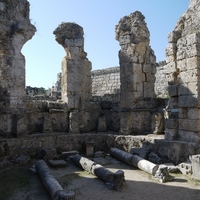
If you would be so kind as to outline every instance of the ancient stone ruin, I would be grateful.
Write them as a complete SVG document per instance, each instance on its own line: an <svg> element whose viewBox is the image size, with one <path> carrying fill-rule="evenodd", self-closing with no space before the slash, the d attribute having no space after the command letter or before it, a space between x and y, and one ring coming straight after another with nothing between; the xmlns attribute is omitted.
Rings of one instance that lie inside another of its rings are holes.
<svg viewBox="0 0 200 200"><path fill-rule="evenodd" d="M199 83L199 58L200 54L199 47L200 42L199 41L200 36L198 18L199 20L199 14L198 10L200 5L198 1L191 0L189 8L183 16L179 20L176 25L175 29L168 36L168 40L169 44L166 50L166 59L167 67L171 73L168 89L170 97L168 108L169 119L167 119L166 124L166 138L174 140L175 139L187 141L192 142L199 142L199 132L200 128L199 113Z"/></svg>
<svg viewBox="0 0 200 200"><path fill-rule="evenodd" d="M66 52L66 56L63 58L62 65L62 100L68 104L68 109L79 109L84 108L84 105L90 100L91 92L91 68L92 68L91 64L86 57L88 55L84 51L84 47L83 28L78 25L74 23L63 23L53 32L56 36L56 41L63 46Z"/></svg>
<svg viewBox="0 0 200 200"><path fill-rule="evenodd" d="M191 0L188 9L178 22L175 28L168 36L169 45L166 49L166 61L156 63L156 57L150 46L150 34L144 17L141 12L137 11L120 19L115 29L116 37L120 44L119 58L120 66L108 69L91 71L92 65L88 59L87 54L84 50L84 32L82 27L77 24L69 22L61 23L54 31L56 41L65 49L66 55L62 61L62 73L58 76L56 85L52 93L54 97L49 99L33 98L26 96L25 87L25 59L21 52L21 48L34 34L37 29L30 23L29 14L29 3L25 0L18 1L12 0L0 0L1 23L0 32L0 151L0 163L3 169L7 167L7 163L13 156L23 154L34 157L39 152L53 152L57 155L65 151L70 151L74 150L85 153L89 149L94 152L99 151L108 152L113 146L129 153L136 154L147 163L152 162L154 166L163 162L172 162L176 165L189 159L192 154L191 160L196 161L200 152L199 80L200 50L199 52L200 37L199 16L200 0Z"/></svg>
<svg viewBox="0 0 200 200"><path fill-rule="evenodd" d="M144 20L144 16L140 12L136 11L128 16L126 16L120 20L118 25L116 27L116 38L119 42L121 49L119 53L120 67L120 78L121 84L120 103L120 107L124 110L120 120L120 133L125 134L137 133L146 132L150 131L151 127L151 111L155 106L155 94L154 90L155 74L155 62L156 62L154 53L149 45L150 39L150 34L148 29ZM147 127L150 127L149 131Z"/></svg>
<svg viewBox="0 0 200 200"><path fill-rule="evenodd" d="M0 36L1 37L0 44L0 57L1 55L0 74L1 77L0 82L0 96L1 126L0 131L5 133L6 136L8 132L14 136L17 134L17 129L19 132L23 132L27 130L27 127L25 123L22 125L17 124L18 120L24 121L25 114L26 110L25 91L25 59L21 52L22 47L28 40L32 38L36 30L34 26L30 23L29 16L29 3L25 0L19 2L13 1L6 1L0 2L0 6L1 16L0 21L1 25Z"/></svg>

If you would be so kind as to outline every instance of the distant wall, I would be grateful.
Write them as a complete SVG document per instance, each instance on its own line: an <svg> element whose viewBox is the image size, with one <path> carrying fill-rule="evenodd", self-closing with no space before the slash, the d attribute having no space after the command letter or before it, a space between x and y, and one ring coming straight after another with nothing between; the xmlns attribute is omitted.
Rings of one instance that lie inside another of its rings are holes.
<svg viewBox="0 0 200 200"><path fill-rule="evenodd" d="M120 99L120 68L118 67L113 67L109 68L100 70L96 70L92 71L92 100L95 101L119 101ZM168 93L167 89L168 85L169 75L165 61L161 62L159 62L156 67L156 72L155 77L156 75L155 88L155 92L157 97L164 98L168 98Z"/></svg>
<svg viewBox="0 0 200 200"><path fill-rule="evenodd" d="M100 70L96 70L92 71L91 78L92 76L92 100L95 101L119 101L120 97L120 68L118 67L111 67L113 68L109 68Z"/></svg>
<svg viewBox="0 0 200 200"><path fill-rule="evenodd" d="M165 61L163 61L158 63L157 62L156 71L156 75L155 73L156 78L155 85L155 92L157 97L162 98L169 98L168 91L168 81L170 80L169 73L169 69L167 69L167 66Z"/></svg>

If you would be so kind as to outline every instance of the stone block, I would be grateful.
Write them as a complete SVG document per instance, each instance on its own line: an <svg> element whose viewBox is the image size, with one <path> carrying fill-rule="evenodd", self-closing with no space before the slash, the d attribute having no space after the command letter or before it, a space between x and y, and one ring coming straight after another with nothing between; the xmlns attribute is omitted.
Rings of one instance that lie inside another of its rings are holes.
<svg viewBox="0 0 200 200"><path fill-rule="evenodd" d="M197 83L198 81L198 73L196 68L196 70L194 69L190 69L182 71L181 71L179 75L179 82L183 84L193 83Z"/></svg>
<svg viewBox="0 0 200 200"><path fill-rule="evenodd" d="M168 35L168 42L171 43L176 43L179 38L181 38L181 31L172 31L174 32L170 32Z"/></svg>
<svg viewBox="0 0 200 200"><path fill-rule="evenodd" d="M59 158L65 159L69 157L74 155L79 154L79 152L74 150L72 151L68 151L62 152L59 156Z"/></svg>
<svg viewBox="0 0 200 200"><path fill-rule="evenodd" d="M177 129L178 127L178 119L166 119L165 124L168 129Z"/></svg>
<svg viewBox="0 0 200 200"><path fill-rule="evenodd" d="M154 83L144 82L144 98L155 98Z"/></svg>
<svg viewBox="0 0 200 200"><path fill-rule="evenodd" d="M150 64L144 64L143 67L143 72L146 73L153 73L153 66Z"/></svg>
<svg viewBox="0 0 200 200"><path fill-rule="evenodd" d="M190 95L191 93L189 89L188 88L187 84L186 83L184 84L179 84L178 87L178 93L179 97L181 95Z"/></svg>
<svg viewBox="0 0 200 200"><path fill-rule="evenodd" d="M200 124L199 120L182 119L181 119L179 119L179 129L182 130L188 131L197 132L200 130Z"/></svg>
<svg viewBox="0 0 200 200"><path fill-rule="evenodd" d="M180 43L178 44L177 45L177 49L178 47L177 54L177 60L181 60L189 58L194 57L200 56L200 44L190 44L184 43ZM184 42L186 42L185 40Z"/></svg>
<svg viewBox="0 0 200 200"><path fill-rule="evenodd" d="M86 142L86 156L89 157L93 156L94 154L94 142L90 141L91 142Z"/></svg>
<svg viewBox="0 0 200 200"><path fill-rule="evenodd" d="M171 62L167 64L165 68L166 68L166 73L169 73L170 74L174 72L175 70L176 72L176 66L175 62Z"/></svg>
<svg viewBox="0 0 200 200"><path fill-rule="evenodd" d="M179 96L178 99L178 106L181 107L197 107L199 104L199 102L197 98L197 95L186 95L182 96Z"/></svg>
<svg viewBox="0 0 200 200"><path fill-rule="evenodd" d="M168 85L167 89L168 91L168 93L170 97L174 97L178 95L178 85Z"/></svg>
<svg viewBox="0 0 200 200"><path fill-rule="evenodd" d="M198 108L189 108L188 111L188 119L195 120L200 119L200 109Z"/></svg>
<svg viewBox="0 0 200 200"><path fill-rule="evenodd" d="M171 141L179 139L178 138L178 133L177 129L170 129L167 127L166 126L165 133L165 139L167 140L171 140Z"/></svg>
<svg viewBox="0 0 200 200"><path fill-rule="evenodd" d="M98 122L97 131L100 132L106 132L107 130L107 125L106 116L101 116L98 118Z"/></svg>
<svg viewBox="0 0 200 200"><path fill-rule="evenodd" d="M198 95L199 88L198 87L198 83L196 82L197 83L193 82L191 83L190 81L187 86L190 93L190 94L197 95Z"/></svg>
<svg viewBox="0 0 200 200"><path fill-rule="evenodd" d="M155 83L156 78L154 74L150 73L146 73L146 81L148 82Z"/></svg>
<svg viewBox="0 0 200 200"><path fill-rule="evenodd" d="M136 83L136 91L142 93L143 91L143 83Z"/></svg>
<svg viewBox="0 0 200 200"><path fill-rule="evenodd" d="M184 119L188 118L188 109L186 108L179 108L179 117L180 119Z"/></svg>
<svg viewBox="0 0 200 200"><path fill-rule="evenodd" d="M129 126L130 120L130 114L128 113L122 113L120 119L120 134L127 135L130 133L130 124Z"/></svg>
<svg viewBox="0 0 200 200"><path fill-rule="evenodd" d="M200 138L197 132L195 132L184 130L179 130L178 133L178 139L181 141L190 142L199 143L200 139Z"/></svg>
<svg viewBox="0 0 200 200"><path fill-rule="evenodd" d="M49 149L44 149L45 157L45 159L48 159L46 160L51 159L55 159L59 156L57 156L57 152L56 149L52 148L53 149L47 148Z"/></svg>
<svg viewBox="0 0 200 200"><path fill-rule="evenodd" d="M166 57L170 56L174 56L175 57L177 49L176 47L176 43L169 43L166 49L165 50Z"/></svg>
<svg viewBox="0 0 200 200"><path fill-rule="evenodd" d="M177 166L179 170L180 170L182 174L187 175L191 175L192 173L192 166L191 162L184 162L182 163L181 163Z"/></svg>
<svg viewBox="0 0 200 200"><path fill-rule="evenodd" d="M78 134L80 133L79 126L79 122L80 124L79 120L80 114L76 111L72 111L74 112L70 112L69 119L70 127L69 131L71 132L69 133Z"/></svg>
<svg viewBox="0 0 200 200"><path fill-rule="evenodd" d="M194 155L190 156L190 160L192 164L192 173L193 171L192 175L194 178L200 180L200 154L196 155Z"/></svg>
<svg viewBox="0 0 200 200"><path fill-rule="evenodd" d="M175 56L174 55L170 55L166 57L166 62L167 64L172 63L176 62L175 61Z"/></svg>
<svg viewBox="0 0 200 200"><path fill-rule="evenodd" d="M63 160L48 160L49 164L53 167L66 167L67 166L67 162Z"/></svg>
<svg viewBox="0 0 200 200"><path fill-rule="evenodd" d="M188 45L191 44L200 44L200 36L199 32L195 32L197 33L193 33L191 34L186 36L187 43Z"/></svg>

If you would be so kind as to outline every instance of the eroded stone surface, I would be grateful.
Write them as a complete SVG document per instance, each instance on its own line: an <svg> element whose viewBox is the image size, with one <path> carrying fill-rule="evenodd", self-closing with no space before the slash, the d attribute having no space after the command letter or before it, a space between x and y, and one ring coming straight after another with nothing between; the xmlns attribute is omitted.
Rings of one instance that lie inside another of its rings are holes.
<svg viewBox="0 0 200 200"><path fill-rule="evenodd" d="M25 87L25 61L24 56L20 53L23 46L28 40L32 38L36 30L34 26L30 23L29 16L29 3L25 0L18 1L12 0L5 0L0 2L1 17L0 20L0 58L1 62L0 67L0 77L1 75L0 84L0 109L5 111L12 110L18 111L24 107Z"/></svg>
<svg viewBox="0 0 200 200"><path fill-rule="evenodd" d="M168 81L169 82L168 91L171 98L168 105L169 117L166 122L166 138L174 140L175 139L186 141L195 142L199 142L199 133L200 129L199 124L200 124L199 117L199 97L199 87L198 83L200 79L199 73L200 57L200 49L199 51L200 43L200 27L199 20L200 16L199 12L200 6L200 0L191 0L189 5L189 9L183 14L177 23L175 28L168 36L168 40L169 44L166 50L166 59L167 65L171 75ZM192 112L195 115L191 115Z"/></svg>
<svg viewBox="0 0 200 200"><path fill-rule="evenodd" d="M146 103L141 103L144 99L151 98L155 97L154 87L155 77L155 56L153 51L149 45L150 38L150 34L146 24L144 16L138 10L128 16L123 17L119 22L119 23L116 27L116 38L119 42L121 49L119 53L120 65L121 94L121 98L120 100L122 108L144 108L146 105Z"/></svg>
<svg viewBox="0 0 200 200"><path fill-rule="evenodd" d="M69 109L80 109L84 107L90 99L91 95L91 62L87 60L87 55L84 51L84 47L83 28L77 24L73 23L62 23L55 29L54 33L56 37L56 41L63 46L66 52L66 56L63 58L62 65L62 100L68 103Z"/></svg>

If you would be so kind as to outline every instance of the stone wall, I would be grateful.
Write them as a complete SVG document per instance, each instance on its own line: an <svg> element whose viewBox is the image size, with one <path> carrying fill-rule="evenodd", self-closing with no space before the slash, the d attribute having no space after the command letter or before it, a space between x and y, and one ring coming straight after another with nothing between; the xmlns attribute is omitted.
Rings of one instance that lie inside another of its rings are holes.
<svg viewBox="0 0 200 200"><path fill-rule="evenodd" d="M119 101L120 99L120 68L118 67L112 67L114 68L109 68L98 70L93 70L92 73L92 100L95 101ZM170 72L168 71L167 66L165 61L163 61L156 64L156 71L155 76L156 78L154 86L156 97L161 98L165 98L163 99L169 98L168 89L168 81L170 76Z"/></svg>
<svg viewBox="0 0 200 200"><path fill-rule="evenodd" d="M92 66L91 62L87 58L87 54L84 50L84 32L82 27L75 23L62 23L55 29L54 33L56 37L56 41L65 49L66 55L62 61L62 100L68 104L69 109L85 109L88 103L91 98L91 70Z"/></svg>
<svg viewBox="0 0 200 200"><path fill-rule="evenodd" d="M162 98L167 99L169 98L168 89L168 82L170 74L169 72L165 61L160 61L162 62L157 63L156 67L156 71L155 76L156 78L154 87L156 96L158 98Z"/></svg>
<svg viewBox="0 0 200 200"><path fill-rule="evenodd" d="M100 70L96 70L92 71L91 77L92 79L92 100L95 101L119 101L120 99L120 71L119 67L111 67L113 68L109 68Z"/></svg>
<svg viewBox="0 0 200 200"><path fill-rule="evenodd" d="M200 16L199 12L200 8L200 0L191 0L190 3L189 8L181 17L177 23L175 28L168 36L168 40L169 44L166 49L166 61L168 70L171 76L170 77L168 89L170 97L168 109L168 115L169 117L166 121L166 138L173 140L180 140L194 142L200 142L200 98L199 94L200 88L199 84L200 80L199 65L200 67L200 23L199 25Z"/></svg>
<svg viewBox="0 0 200 200"><path fill-rule="evenodd" d="M11 159L16 155L29 155L35 158L38 153L41 153L41 150L45 151L54 150L56 149L58 154L64 151L78 150L81 154L86 152L86 146L87 142L93 143L94 147L94 152L99 151L109 152L110 148L114 147L130 152L132 148L136 148L140 150L143 148L144 151L154 152L161 158L163 162L173 162L174 164L178 164L187 160L190 155L200 154L200 145L196 143L176 142L163 139L163 136L128 136L116 135L111 132L108 134L98 134L94 133L88 134L75 134L71 135L61 134L38 134L32 135L28 137L19 138L15 138L0 140L0 158L6 157L9 160L10 157Z"/></svg>

